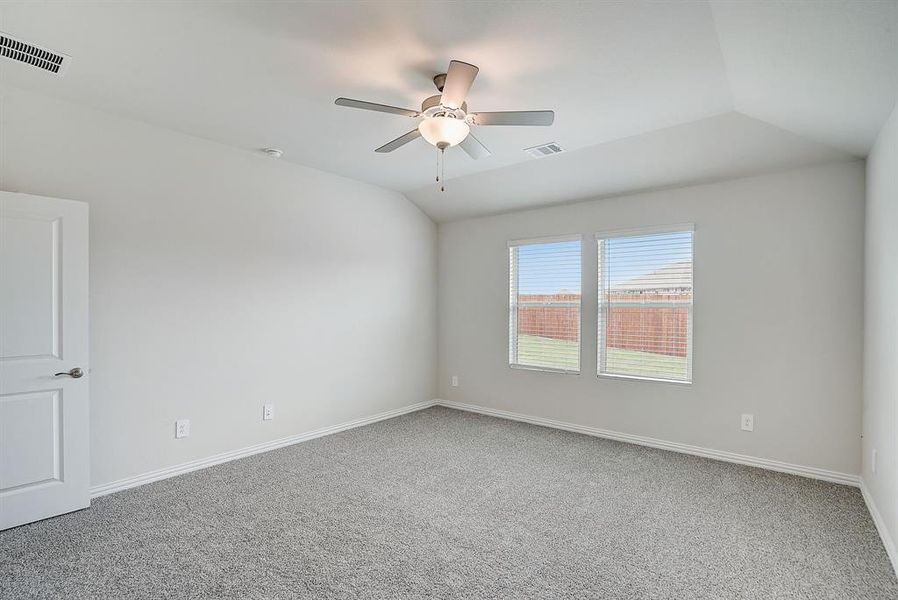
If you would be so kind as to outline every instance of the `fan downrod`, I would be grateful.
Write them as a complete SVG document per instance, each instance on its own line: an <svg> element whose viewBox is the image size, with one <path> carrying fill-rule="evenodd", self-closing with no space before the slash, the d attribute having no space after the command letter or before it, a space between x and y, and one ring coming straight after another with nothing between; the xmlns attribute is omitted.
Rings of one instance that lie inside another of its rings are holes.
<svg viewBox="0 0 898 600"><path fill-rule="evenodd" d="M446 73L442 73L434 76L433 81L435 85L439 92L443 91L447 75Z"/></svg>

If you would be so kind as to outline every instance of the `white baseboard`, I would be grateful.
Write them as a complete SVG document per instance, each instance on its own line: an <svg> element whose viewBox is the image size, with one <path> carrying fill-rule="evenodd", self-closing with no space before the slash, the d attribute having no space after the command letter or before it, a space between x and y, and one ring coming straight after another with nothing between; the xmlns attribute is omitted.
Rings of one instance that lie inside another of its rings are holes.
<svg viewBox="0 0 898 600"><path fill-rule="evenodd" d="M877 529L891 563L896 574L898 577L898 548L886 526L881 514L863 478L860 478L860 487L863 497Z"/></svg>
<svg viewBox="0 0 898 600"><path fill-rule="evenodd" d="M538 417L475 405L437 399L434 404L446 407L461 410L558 429L619 441L729 462L822 480L856 487L860 485L860 478L855 475L734 453L608 430Z"/></svg>
<svg viewBox="0 0 898 600"><path fill-rule="evenodd" d="M215 465L336 433L428 408L435 404L435 400L428 400L352 421L262 443L200 459L91 487L90 494L91 498L95 498Z"/></svg>
<svg viewBox="0 0 898 600"><path fill-rule="evenodd" d="M438 399L418 403L340 424L274 440L153 471L91 487L90 496L94 498L215 465L369 424L428 408L435 405L461 410L609 439L766 469L864 488L859 477L854 475L766 459L635 435L480 406ZM872 512L875 507L866 491L865 495ZM893 554L895 547L887 545ZM880 528L881 519L876 524ZM873 518L878 518L878 511Z"/></svg>

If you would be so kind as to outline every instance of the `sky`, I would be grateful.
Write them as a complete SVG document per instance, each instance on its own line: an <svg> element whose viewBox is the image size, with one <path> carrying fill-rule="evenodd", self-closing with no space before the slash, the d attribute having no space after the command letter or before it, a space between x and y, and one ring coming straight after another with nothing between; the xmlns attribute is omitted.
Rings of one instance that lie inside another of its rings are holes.
<svg viewBox="0 0 898 600"><path fill-rule="evenodd" d="M518 254L519 294L544 294L562 292L580 293L581 269L581 240L534 244L515 247ZM648 235L611 238L605 241L611 267L610 280L612 285L651 273L676 262L689 261L692 255L692 232L687 231ZM585 248L595 248L591 242Z"/></svg>

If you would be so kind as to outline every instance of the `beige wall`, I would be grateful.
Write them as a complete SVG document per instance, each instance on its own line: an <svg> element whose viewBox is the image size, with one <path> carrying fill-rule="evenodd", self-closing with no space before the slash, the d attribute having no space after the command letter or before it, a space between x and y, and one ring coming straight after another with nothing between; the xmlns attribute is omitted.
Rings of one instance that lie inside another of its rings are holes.
<svg viewBox="0 0 898 600"><path fill-rule="evenodd" d="M441 398L643 436L852 474L859 474L864 212L864 163L850 162L713 184L441 224L439 230L439 393ZM668 224L695 223L694 385L596 379L596 260L592 245L587 243L583 264L582 375L567 375L511 369L507 363L507 240ZM755 432L740 432L740 413L754 413ZM449 387L451 375L459 375L459 388Z"/></svg>
<svg viewBox="0 0 898 600"><path fill-rule="evenodd" d="M11 90L4 93L0 113L0 182L2 189L85 201L90 204L91 398L92 481L95 485L431 399L434 395L435 349L436 230L433 222L399 194L368 185L27 93ZM191 419L192 437L174 440L174 421L179 418ZM261 421L262 404L275 404L275 420ZM261 140L247 140L247 145L263 145Z"/></svg>
<svg viewBox="0 0 898 600"><path fill-rule="evenodd" d="M867 162L866 265L864 370L863 477L894 543L898 542L898 108L896 108L881 132ZM876 472L872 472L872 451L877 450ZM892 557L898 570L898 553Z"/></svg>

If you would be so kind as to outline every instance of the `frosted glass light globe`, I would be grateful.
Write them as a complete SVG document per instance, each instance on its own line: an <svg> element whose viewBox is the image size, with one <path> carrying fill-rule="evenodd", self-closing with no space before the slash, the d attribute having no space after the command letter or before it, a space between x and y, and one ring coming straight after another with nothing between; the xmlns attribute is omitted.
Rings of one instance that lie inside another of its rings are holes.
<svg viewBox="0 0 898 600"><path fill-rule="evenodd" d="M470 128L464 120L445 116L438 116L423 119L418 126L419 131L426 141L439 148L451 147L456 145L464 140L470 132Z"/></svg>

